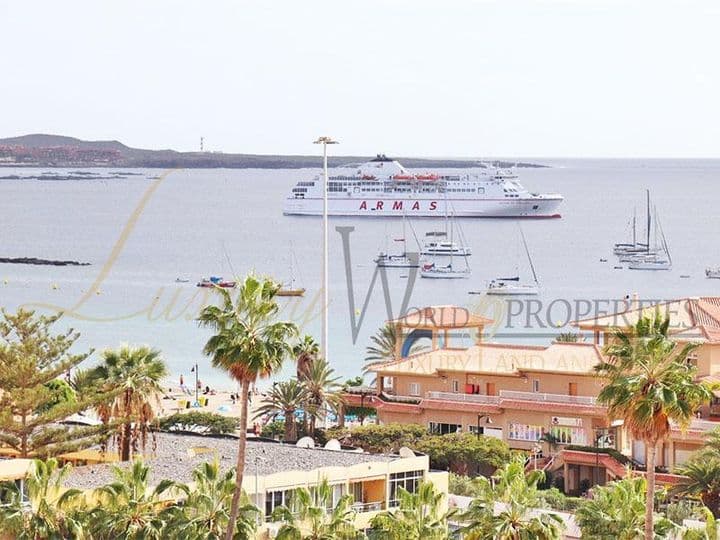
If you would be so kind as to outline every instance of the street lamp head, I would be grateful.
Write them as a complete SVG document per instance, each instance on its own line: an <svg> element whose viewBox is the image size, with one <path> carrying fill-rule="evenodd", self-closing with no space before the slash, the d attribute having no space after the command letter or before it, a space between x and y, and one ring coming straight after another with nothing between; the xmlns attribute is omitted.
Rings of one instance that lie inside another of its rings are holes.
<svg viewBox="0 0 720 540"><path fill-rule="evenodd" d="M317 139L317 140L312 143L315 144L339 144L339 142L334 140L330 137L326 136L322 136Z"/></svg>

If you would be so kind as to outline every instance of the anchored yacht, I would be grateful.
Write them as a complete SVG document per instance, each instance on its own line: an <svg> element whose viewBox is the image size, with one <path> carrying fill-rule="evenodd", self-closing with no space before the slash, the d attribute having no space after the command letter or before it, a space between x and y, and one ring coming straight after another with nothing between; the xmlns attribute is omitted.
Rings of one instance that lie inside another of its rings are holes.
<svg viewBox="0 0 720 540"><path fill-rule="evenodd" d="M399 162L379 154L375 159L355 167L336 168L336 174L328 177L328 214L335 216L394 216L423 217L442 216L451 213L456 217L560 217L558 210L563 200L563 195L531 193L519 183L515 174L506 170L470 175L441 175L432 173L418 174L408 172ZM321 175L312 180L298 182L286 199L284 207L284 215L323 215L323 180Z"/></svg>

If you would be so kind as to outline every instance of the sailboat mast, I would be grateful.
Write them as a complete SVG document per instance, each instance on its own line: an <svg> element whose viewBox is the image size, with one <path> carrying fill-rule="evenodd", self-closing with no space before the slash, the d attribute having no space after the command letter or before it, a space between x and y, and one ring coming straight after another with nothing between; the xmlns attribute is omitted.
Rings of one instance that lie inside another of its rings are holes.
<svg viewBox="0 0 720 540"><path fill-rule="evenodd" d="M651 220L650 197L650 190L648 189L646 190L647 206L647 238L646 236L647 244L647 252L650 253L650 246L651 224Z"/></svg>
<svg viewBox="0 0 720 540"><path fill-rule="evenodd" d="M635 207L633 213L632 237L632 241L633 247L637 245L636 231L637 211Z"/></svg>
<svg viewBox="0 0 720 540"><path fill-rule="evenodd" d="M532 272L535 283L538 283L537 275L535 269L532 259L530 255L529 250L524 233L521 226L520 228L520 233L522 240L526 253L528 260L530 268Z"/></svg>

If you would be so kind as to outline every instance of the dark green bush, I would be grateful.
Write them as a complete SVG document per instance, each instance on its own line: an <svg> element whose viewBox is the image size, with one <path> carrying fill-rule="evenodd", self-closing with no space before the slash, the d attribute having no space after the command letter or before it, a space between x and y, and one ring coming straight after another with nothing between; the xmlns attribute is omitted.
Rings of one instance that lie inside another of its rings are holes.
<svg viewBox="0 0 720 540"><path fill-rule="evenodd" d="M159 420L159 428L163 431L190 431L210 435L227 434L235 432L238 426L238 419L224 416L209 412L197 411L190 411L186 413L177 413Z"/></svg>

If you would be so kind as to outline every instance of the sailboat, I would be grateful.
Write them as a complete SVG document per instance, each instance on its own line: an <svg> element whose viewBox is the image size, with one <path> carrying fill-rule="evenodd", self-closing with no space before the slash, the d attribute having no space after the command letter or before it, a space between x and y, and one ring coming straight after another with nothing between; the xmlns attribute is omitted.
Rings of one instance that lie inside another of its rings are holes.
<svg viewBox="0 0 720 540"><path fill-rule="evenodd" d="M657 208L651 213L650 191L646 190L647 221L646 228L646 243L637 245L645 248L631 253L626 253L620 256L620 262L628 262L628 268L634 270L668 270L672 269L672 262L666 238L659 219ZM651 235L654 235L654 241L651 245ZM653 226L653 216L654 218L654 229Z"/></svg>
<svg viewBox="0 0 720 540"><path fill-rule="evenodd" d="M639 254L647 254L651 251L649 241L651 226L650 199L649 190L647 190L647 203L646 226L646 233L647 239L645 243L638 240L637 231L637 213L635 208L633 211L633 216L631 220L632 242L616 243L613 247L613 253L620 258L620 262L629 262L634 255Z"/></svg>
<svg viewBox="0 0 720 540"><path fill-rule="evenodd" d="M417 256L413 257L410 257L407 251L406 232L406 217L404 214L403 219L403 233L402 238L394 240L397 241L402 242L403 248L401 253L397 254L391 254L386 251L381 251L374 260L374 261L378 267L401 268L416 268L420 265Z"/></svg>
<svg viewBox="0 0 720 540"><path fill-rule="evenodd" d="M707 267L705 273L707 278L712 279L720 279L720 267L717 267L713 268Z"/></svg>
<svg viewBox="0 0 720 540"><path fill-rule="evenodd" d="M634 270L672 270L672 262L667 241L656 211L655 212L655 249L650 249L644 254L637 254L632 261L628 264L628 268Z"/></svg>
<svg viewBox="0 0 720 540"><path fill-rule="evenodd" d="M283 297L300 297L304 296L305 288L300 287L296 287L295 282L296 281L295 274L295 270L294 266L295 258L294 252L291 251L290 272L290 280L288 284L284 284L281 288L277 293L276 296Z"/></svg>
<svg viewBox="0 0 720 540"><path fill-rule="evenodd" d="M448 239L449 218L446 212L445 219L445 231L430 231L425 234L425 239L420 251L421 255L436 255L447 256L451 255L460 256L467 256L471 255L471 249L466 243L462 229L458 228L458 233L461 242L460 244Z"/></svg>
<svg viewBox="0 0 720 540"><path fill-rule="evenodd" d="M464 268L457 269L453 264L453 253L451 249L449 253L449 262L445 265L438 265L434 260L431 262L425 262L420 269L420 275L422 278L443 279L466 279L470 277L471 271L467 261L467 257L462 256L464 263ZM453 244L455 224L453 219L450 223L450 244Z"/></svg>
<svg viewBox="0 0 720 540"><path fill-rule="evenodd" d="M524 282L520 280L519 268L516 275L512 277L502 277L492 280L489 284L486 293L489 295L500 295L504 296L515 295L535 295L539 294L539 284L536 272L522 227L518 224L519 233L525 252L533 278L533 282Z"/></svg>

